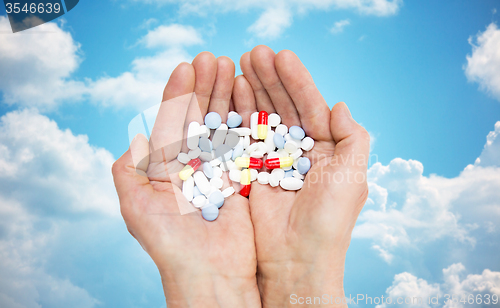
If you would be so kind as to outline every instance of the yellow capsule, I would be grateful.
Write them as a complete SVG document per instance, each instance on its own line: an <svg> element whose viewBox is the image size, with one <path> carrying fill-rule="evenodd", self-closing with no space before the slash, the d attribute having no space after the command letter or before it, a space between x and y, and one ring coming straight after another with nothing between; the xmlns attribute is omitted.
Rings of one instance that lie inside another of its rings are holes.
<svg viewBox="0 0 500 308"><path fill-rule="evenodd" d="M251 174L250 169L245 169L241 171L240 184L243 185L249 185L251 182Z"/></svg>
<svg viewBox="0 0 500 308"><path fill-rule="evenodd" d="M258 124L258 138L262 140L266 139L267 135L268 129L267 125Z"/></svg>
<svg viewBox="0 0 500 308"><path fill-rule="evenodd" d="M188 162L188 163L179 173L179 178L184 181L188 179L198 168L201 164L201 160L199 158L195 158Z"/></svg>

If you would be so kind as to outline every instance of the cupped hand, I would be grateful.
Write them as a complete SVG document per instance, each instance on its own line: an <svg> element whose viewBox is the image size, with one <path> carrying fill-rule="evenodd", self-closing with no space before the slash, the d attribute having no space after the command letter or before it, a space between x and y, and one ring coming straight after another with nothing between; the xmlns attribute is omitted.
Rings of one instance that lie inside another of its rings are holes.
<svg viewBox="0 0 500 308"><path fill-rule="evenodd" d="M303 156L311 158L312 166L304 181L304 187L296 192L253 182L249 198L251 217L254 225L258 265L258 283L264 307L281 307L293 304L297 298L329 295L331 300L322 303L335 304L335 298L343 298L343 277L345 256L350 242L352 229L368 195L366 174L369 151L369 135L366 130L353 120L345 103L338 103L330 110L314 83L310 74L295 54L287 49L276 54L268 47L258 45L250 52L243 54L240 63L243 75L236 78L233 93L234 106L237 112L248 114L257 111L277 112L286 126L299 125L316 141L314 148Z"/></svg>
<svg viewBox="0 0 500 308"><path fill-rule="evenodd" d="M260 299L256 281L256 258L253 227L250 218L248 199L236 194L227 198L216 222L204 221L199 210L181 216L181 209L193 208L181 193L182 183L177 175L183 166L176 158L180 151L188 152L185 140L188 125L192 120L203 124L203 118L207 112L216 111L225 119L229 110L234 79L234 63L227 57L216 58L207 52L197 55L192 64L182 63L173 71L164 91L162 103L149 141L144 135L137 135L132 142L129 149L113 166L113 175L120 202L121 211L128 229L158 266L164 287L168 307L260 307ZM229 185L226 178L223 189Z"/></svg>

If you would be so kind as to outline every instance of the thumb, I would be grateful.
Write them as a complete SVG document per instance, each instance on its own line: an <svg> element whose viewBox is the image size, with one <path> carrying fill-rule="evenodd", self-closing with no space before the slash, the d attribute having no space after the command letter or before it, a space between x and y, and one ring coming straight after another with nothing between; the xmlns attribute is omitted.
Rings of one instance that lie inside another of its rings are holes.
<svg viewBox="0 0 500 308"><path fill-rule="evenodd" d="M137 134L132 141L128 150L113 164L112 171L117 192L120 199L129 193L141 186L149 184L149 180L146 173L149 163L149 143L146 137L141 134Z"/></svg>
<svg viewBox="0 0 500 308"><path fill-rule="evenodd" d="M370 141L370 137L367 131L353 119L347 106L343 101L335 105L331 111L331 118L330 127L333 138L336 144L334 155L335 163L350 168L354 172L361 172L366 175L366 173L369 155Z"/></svg>

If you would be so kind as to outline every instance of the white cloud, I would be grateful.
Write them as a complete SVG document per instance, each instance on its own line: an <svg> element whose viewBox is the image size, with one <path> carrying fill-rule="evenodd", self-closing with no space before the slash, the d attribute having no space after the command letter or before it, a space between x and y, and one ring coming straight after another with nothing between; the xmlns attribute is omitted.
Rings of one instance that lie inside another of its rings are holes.
<svg viewBox="0 0 500 308"><path fill-rule="evenodd" d="M278 37L282 34L284 30L290 26L292 22L292 15L289 9L282 6L278 7L271 7L265 10L265 12L259 17L257 21L248 28L248 31L252 33L261 38L274 39Z"/></svg>
<svg viewBox="0 0 500 308"><path fill-rule="evenodd" d="M487 143L476 166L471 165L464 169L458 177L448 178L435 175L423 176L423 165L418 161L396 158L386 166L376 162L368 171L368 177L370 194L363 211L353 232L353 238L367 238L372 240L372 248L388 263L392 262L396 248L413 248L445 238L457 241L462 246L473 248L477 241L477 237L493 239L497 239L500 235L494 226L500 222L500 167L497 160L500 155L498 135L500 122L496 123L495 130L489 134Z"/></svg>
<svg viewBox="0 0 500 308"><path fill-rule="evenodd" d="M350 21L346 19L347 20L342 20L335 22L333 27L331 29L330 27L330 32L334 34L337 34L343 32L344 28L349 25L350 25Z"/></svg>
<svg viewBox="0 0 500 308"><path fill-rule="evenodd" d="M480 274L475 274L464 275L465 268L460 262L443 269L443 283L430 283L407 272L395 275L392 285L386 291L387 296L391 298L394 304L399 297L403 303L397 306L400 307L442 307L451 308L474 307L483 307L482 303L476 300L480 295L483 303L488 296L490 299L490 304L485 306L491 306L491 296L495 295L500 296L500 272L496 272L486 269ZM437 306L434 301L429 302L429 298L435 298L438 296L439 300ZM390 307L390 304L376 305L377 308L383 308ZM451 300L445 303L446 299L452 299L451 295L455 295L456 300ZM403 302L407 298L407 304ZM446 294L450 295L447 298ZM474 300L471 300L473 296Z"/></svg>
<svg viewBox="0 0 500 308"><path fill-rule="evenodd" d="M141 41L149 48L164 47L172 47L189 46L204 43L200 35L197 30L190 26L185 26L177 24L172 24L167 26L165 25L160 26L153 30L148 32Z"/></svg>
<svg viewBox="0 0 500 308"><path fill-rule="evenodd" d="M466 56L467 60L467 64L465 67L465 73L469 81L475 82L479 83L481 89L489 93L498 100L500 100L500 31L495 23L491 23L484 32L478 34L473 41L472 37L468 39L472 47L472 54Z"/></svg>
<svg viewBox="0 0 500 308"><path fill-rule="evenodd" d="M84 89L83 83L68 78L77 69L81 61L80 45L74 41L70 33L63 30L57 23L45 23L33 29L14 34L10 33L11 28L7 17L0 16L0 40L0 89L3 93L4 102L8 104L18 104L24 106L33 106L43 109L53 109L60 101L79 99Z"/></svg>

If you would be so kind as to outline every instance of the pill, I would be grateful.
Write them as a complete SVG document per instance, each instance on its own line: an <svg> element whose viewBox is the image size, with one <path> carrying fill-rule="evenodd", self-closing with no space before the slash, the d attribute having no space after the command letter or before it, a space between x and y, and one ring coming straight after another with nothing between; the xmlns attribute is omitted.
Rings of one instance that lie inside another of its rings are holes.
<svg viewBox="0 0 500 308"><path fill-rule="evenodd" d="M269 131L266 138L264 142L267 148L266 153L269 153L275 150L274 135L276 134L272 131Z"/></svg>
<svg viewBox="0 0 500 308"><path fill-rule="evenodd" d="M268 127L268 113L265 111L260 111L258 115L258 123L257 127L258 131L258 138L262 140L263 140L267 137Z"/></svg>
<svg viewBox="0 0 500 308"><path fill-rule="evenodd" d="M285 144L285 141L282 135L278 133L275 133L273 136L274 145L279 149L283 149Z"/></svg>
<svg viewBox="0 0 500 308"><path fill-rule="evenodd" d="M199 196L193 198L192 202L195 207L197 208L201 208L206 205L207 201L207 198L203 195L200 194Z"/></svg>
<svg viewBox="0 0 500 308"><path fill-rule="evenodd" d="M255 140L259 139L258 134L258 123L259 113L257 112L255 112L251 114L250 122L251 134L252 138Z"/></svg>
<svg viewBox="0 0 500 308"><path fill-rule="evenodd" d="M255 158L252 157L248 158L238 157L235 161L236 166L243 168L259 169L263 167L263 163L262 160Z"/></svg>
<svg viewBox="0 0 500 308"><path fill-rule="evenodd" d="M213 136L212 141L213 148L216 149L221 145L223 144L227 134L228 130L228 128L226 124L220 124L220 125L216 130Z"/></svg>
<svg viewBox="0 0 500 308"><path fill-rule="evenodd" d="M202 216L205 220L209 221L213 221L217 218L219 214L219 210L217 207L217 206L211 204L208 206L206 206L202 208Z"/></svg>
<svg viewBox="0 0 500 308"><path fill-rule="evenodd" d="M301 148L305 151L310 151L314 146L314 140L310 137L305 137L301 142Z"/></svg>
<svg viewBox="0 0 500 308"><path fill-rule="evenodd" d="M246 136L244 136L243 143L244 150L245 149L247 149L250 145L250 136L248 135Z"/></svg>
<svg viewBox="0 0 500 308"><path fill-rule="evenodd" d="M182 152L178 154L177 159L177 160L183 164L187 164L190 160L190 159L187 153L182 153Z"/></svg>
<svg viewBox="0 0 500 308"><path fill-rule="evenodd" d="M204 164L203 162L203 171L206 177L211 179L213 176L213 168L209 162L205 162Z"/></svg>
<svg viewBox="0 0 500 308"><path fill-rule="evenodd" d="M267 153L259 150L256 151L253 151L250 155L250 157L257 158L263 158L263 156Z"/></svg>
<svg viewBox="0 0 500 308"><path fill-rule="evenodd" d="M302 149L298 148L296 151L290 154L290 158L291 156L294 160L302 156L303 152Z"/></svg>
<svg viewBox="0 0 500 308"><path fill-rule="evenodd" d="M289 153L285 150L283 149L279 149L277 152L280 158L281 157L289 157Z"/></svg>
<svg viewBox="0 0 500 308"><path fill-rule="evenodd" d="M303 129L301 127L297 126L291 126L289 130L289 132L292 138L299 140L301 140L305 137L305 133Z"/></svg>
<svg viewBox="0 0 500 308"><path fill-rule="evenodd" d="M294 170L292 169L288 169L290 170L285 171L284 177L286 178L287 177L291 177L293 176L293 172ZM275 170L277 170L276 168Z"/></svg>
<svg viewBox="0 0 500 308"><path fill-rule="evenodd" d="M210 162L212 166L218 166L222 163L221 162L218 158L216 158L210 161Z"/></svg>
<svg viewBox="0 0 500 308"><path fill-rule="evenodd" d="M259 183L265 185L269 183L269 178L270 174L267 172L260 172L257 177L258 184Z"/></svg>
<svg viewBox="0 0 500 308"><path fill-rule="evenodd" d="M210 136L210 129L205 125L200 125L199 132L200 139L201 138L209 138Z"/></svg>
<svg viewBox="0 0 500 308"><path fill-rule="evenodd" d="M305 174L310 170L311 166L311 161L306 157L302 157L298 159L297 169L301 174Z"/></svg>
<svg viewBox="0 0 500 308"><path fill-rule="evenodd" d="M282 168L284 171L287 171L292 169L293 167L291 166L293 165Z"/></svg>
<svg viewBox="0 0 500 308"><path fill-rule="evenodd" d="M223 172L221 168L217 166L213 168L213 177L217 177L220 178L222 176Z"/></svg>
<svg viewBox="0 0 500 308"><path fill-rule="evenodd" d="M240 157L243 153L243 146L242 144L238 144L233 150L232 155L232 160L236 160L236 158Z"/></svg>
<svg viewBox="0 0 500 308"><path fill-rule="evenodd" d="M202 194L206 195L210 192L211 188L211 186L207 178L204 174L204 173L200 171L196 171L193 176L196 187L197 185L199 189Z"/></svg>
<svg viewBox="0 0 500 308"><path fill-rule="evenodd" d="M194 198L198 196L202 195L197 186L194 186L193 192L193 196ZM194 184L194 179L193 182Z"/></svg>
<svg viewBox="0 0 500 308"><path fill-rule="evenodd" d="M229 171L229 176L230 180L235 182L239 182L241 178L241 170L235 169L233 169Z"/></svg>
<svg viewBox="0 0 500 308"><path fill-rule="evenodd" d="M260 151L266 153L267 151L267 146L264 142L260 141L258 143L257 141L258 147L258 151Z"/></svg>
<svg viewBox="0 0 500 308"><path fill-rule="evenodd" d="M183 194L189 202L191 202L193 198L194 194L194 182L193 177L189 176L186 180L184 180L182 187L182 192Z"/></svg>
<svg viewBox="0 0 500 308"><path fill-rule="evenodd" d="M298 159L294 159L294 161L292 165L293 168L296 169L297 169Z"/></svg>
<svg viewBox="0 0 500 308"><path fill-rule="evenodd" d="M241 157L250 157L250 155L248 153L244 152Z"/></svg>
<svg viewBox="0 0 500 308"><path fill-rule="evenodd" d="M301 174L296 170L293 170L293 177L303 180L305 176Z"/></svg>
<svg viewBox="0 0 500 308"><path fill-rule="evenodd" d="M179 176L181 180L185 181L186 180L198 169L201 164L201 160L199 158L195 158L195 159L190 160L184 168L179 172Z"/></svg>
<svg viewBox="0 0 500 308"><path fill-rule="evenodd" d="M228 131L228 132L225 139L224 144L230 147L231 148L233 148L239 143L240 139L238 135L234 132Z"/></svg>
<svg viewBox="0 0 500 308"><path fill-rule="evenodd" d="M284 138L285 142L293 139L289 133L288 133L284 135Z"/></svg>
<svg viewBox="0 0 500 308"><path fill-rule="evenodd" d="M226 198L230 196L235 193L235 189L233 187L229 187L225 189L222 192L222 193L224 196Z"/></svg>
<svg viewBox="0 0 500 308"><path fill-rule="evenodd" d="M257 180L257 179L259 172L255 169L250 169L251 177L251 181L253 181Z"/></svg>
<svg viewBox="0 0 500 308"><path fill-rule="evenodd" d="M291 140L287 141L286 142L284 148L288 153L292 153L298 150L298 145L295 141Z"/></svg>
<svg viewBox="0 0 500 308"><path fill-rule="evenodd" d="M283 136L288 133L288 127L285 125L283 124L281 124L277 126L275 130L275 133L279 134Z"/></svg>
<svg viewBox="0 0 500 308"><path fill-rule="evenodd" d="M208 200L209 200L209 203L214 205L218 207L219 209L224 203L224 195L219 191L214 191L210 196Z"/></svg>
<svg viewBox="0 0 500 308"><path fill-rule="evenodd" d="M235 128L242 124L242 118L239 114L235 114L235 115L230 116L227 121L227 123L228 127L233 128Z"/></svg>
<svg viewBox="0 0 500 308"><path fill-rule="evenodd" d="M238 113L234 111L230 111L228 114L228 118L229 118L234 115L237 115Z"/></svg>
<svg viewBox="0 0 500 308"><path fill-rule="evenodd" d="M200 151L202 150L198 147L194 149L189 151L188 153L188 157L191 159L193 159L198 158L202 151Z"/></svg>
<svg viewBox="0 0 500 308"><path fill-rule="evenodd" d="M221 170L225 172L230 170L226 162L222 162L219 167L221 168Z"/></svg>
<svg viewBox="0 0 500 308"><path fill-rule="evenodd" d="M246 136L250 136L251 134L251 129L246 127L241 127L237 128L232 128L228 130L236 133L241 137Z"/></svg>
<svg viewBox="0 0 500 308"><path fill-rule="evenodd" d="M298 190L302 188L304 182L301 180L297 178L293 177L289 177L285 178L280 181L280 185L283 189L288 190Z"/></svg>
<svg viewBox="0 0 500 308"><path fill-rule="evenodd" d="M258 150L259 146L258 143L254 143L252 144L246 148L246 152L249 154L254 151Z"/></svg>
<svg viewBox="0 0 500 308"><path fill-rule="evenodd" d="M223 162L231 160L232 156L232 148L227 145L223 144L224 145L220 145L215 151L215 154L216 158Z"/></svg>
<svg viewBox="0 0 500 308"><path fill-rule="evenodd" d="M282 169L273 169L271 172L271 176L274 176L279 180L283 179L285 176L285 171Z"/></svg>
<svg viewBox="0 0 500 308"><path fill-rule="evenodd" d="M266 167L266 168L271 169L286 168L292 166L293 162L293 159L290 157L279 157L281 158L276 158L266 159L264 163Z"/></svg>
<svg viewBox="0 0 500 308"><path fill-rule="evenodd" d="M268 117L268 122L269 126L273 127L277 127L280 123L281 125L281 117L276 113L270 113Z"/></svg>
<svg viewBox="0 0 500 308"><path fill-rule="evenodd" d="M201 137L199 140L199 147L202 151L207 152L211 152L213 149L211 140L210 140L206 137Z"/></svg>
<svg viewBox="0 0 500 308"><path fill-rule="evenodd" d="M187 145L190 150L194 149L198 147L199 139L199 132L200 124L194 121L189 124L188 128L187 137Z"/></svg>
<svg viewBox="0 0 500 308"><path fill-rule="evenodd" d="M222 119L221 121L221 117L218 113L214 112L211 112L207 114L204 119L204 122L207 127L211 129L217 129L221 125Z"/></svg>
<svg viewBox="0 0 500 308"><path fill-rule="evenodd" d="M269 179L269 185L272 187L276 187L278 186L280 181L277 174L270 174Z"/></svg>
<svg viewBox="0 0 500 308"><path fill-rule="evenodd" d="M251 174L250 169L245 169L241 171L240 182L240 194L245 197L246 197L249 195L251 187Z"/></svg>
<svg viewBox="0 0 500 308"><path fill-rule="evenodd" d="M200 159L201 160L205 162L206 161L210 161L214 158L213 157L211 152L202 152L199 157Z"/></svg>

